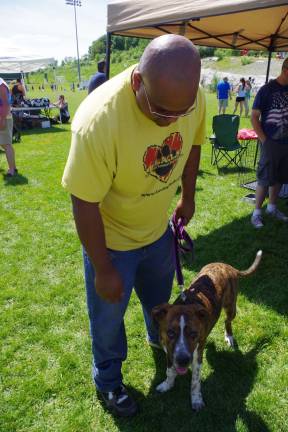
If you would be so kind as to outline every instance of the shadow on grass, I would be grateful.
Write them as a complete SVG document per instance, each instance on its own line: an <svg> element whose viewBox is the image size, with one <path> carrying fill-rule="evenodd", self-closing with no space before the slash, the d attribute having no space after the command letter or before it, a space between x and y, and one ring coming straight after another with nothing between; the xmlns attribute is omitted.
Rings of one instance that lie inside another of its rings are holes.
<svg viewBox="0 0 288 432"><path fill-rule="evenodd" d="M203 410L197 413L192 411L190 399L190 389L191 373L176 379L174 388L164 394L158 394L154 388L165 378L166 361L164 352L152 348L155 365L155 375L149 393L146 397L140 393L130 389L131 394L135 397L141 409L136 417L129 419L114 419L119 430L125 432L148 432L152 431L161 432L189 432L193 430L204 432L237 432L236 422L241 421L246 427L248 432L268 432L269 430L264 421L254 412L247 409L246 400L252 389L258 369L257 362L257 355L263 346L270 342L264 339L258 342L257 346L244 354L237 350L218 351L213 343L208 343L206 349L206 358L213 371L207 378L202 380L202 391L206 406Z"/></svg>
<svg viewBox="0 0 288 432"><path fill-rule="evenodd" d="M261 249L263 252L262 260L255 274L240 280L240 291L250 300L258 304L264 304L272 308L279 313L283 314L287 314L288 310L287 295L288 297L287 276L285 269L287 266L287 251L286 247L288 240L288 235L287 224L264 216L264 227L258 231L251 226L250 219L250 215L236 220L213 231L206 235L194 239L194 260L189 262L183 259L183 266L191 270L197 272L205 265L211 262L224 262L230 264L239 270L244 270L250 266L255 258L256 252ZM189 287L192 281L185 280L185 287ZM286 203L282 202L281 208Z"/></svg>
<svg viewBox="0 0 288 432"><path fill-rule="evenodd" d="M11 177L6 174L3 170L0 170L0 171L2 174L4 182L4 186L8 186L12 187L21 186L28 184L28 178L24 176L19 173Z"/></svg>
<svg viewBox="0 0 288 432"><path fill-rule="evenodd" d="M236 166L232 167L227 167L223 166L218 168L218 175L222 175L237 174L241 174L250 173L254 172L255 174L255 169L244 167L240 167L240 168Z"/></svg>
<svg viewBox="0 0 288 432"><path fill-rule="evenodd" d="M254 412L247 409L246 400L252 389L258 369L257 362L257 354L261 351L261 347L269 343L268 339L263 339L252 349L248 352L244 354L239 350L233 351L217 351L214 343L208 343L206 350L206 358L213 370L212 374L203 382L203 394L212 418L216 425L218 431L222 431L236 432L236 420L239 419L243 422L249 432L268 432L269 430L263 420Z"/></svg>
<svg viewBox="0 0 288 432"><path fill-rule="evenodd" d="M57 126L59 127L52 126L49 128L40 128L26 129L21 131L21 136L28 136L32 135L53 133L66 132L70 130L70 128L67 128L67 124L66 127L66 128L61 125Z"/></svg>
<svg viewBox="0 0 288 432"><path fill-rule="evenodd" d="M205 178L205 176L215 176L215 174L211 172L200 169L199 169L198 173L198 177Z"/></svg>

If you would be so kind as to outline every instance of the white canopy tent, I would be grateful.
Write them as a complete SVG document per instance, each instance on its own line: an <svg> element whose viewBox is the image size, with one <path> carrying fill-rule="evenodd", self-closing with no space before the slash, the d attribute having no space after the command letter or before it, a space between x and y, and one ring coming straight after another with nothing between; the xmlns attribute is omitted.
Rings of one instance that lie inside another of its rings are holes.
<svg viewBox="0 0 288 432"><path fill-rule="evenodd" d="M51 64L55 64L55 58L36 58L20 57L16 58L12 57L0 57L0 72L4 73L17 72L21 72L25 73L35 71L46 67Z"/></svg>
<svg viewBox="0 0 288 432"><path fill-rule="evenodd" d="M111 35L118 35L149 38L153 38L163 34L172 33L184 35L197 45L239 49L268 50L270 54L268 63L267 74L268 79L271 55L272 51L288 51L288 4L287 0L182 0L115 0L108 3L107 37L107 52L108 74L110 55Z"/></svg>
<svg viewBox="0 0 288 432"><path fill-rule="evenodd" d="M22 81L25 86L24 79L25 73L33 72L46 67L51 64L55 64L56 62L54 58L42 58L20 57L0 57L0 76L9 82L10 81L21 77Z"/></svg>

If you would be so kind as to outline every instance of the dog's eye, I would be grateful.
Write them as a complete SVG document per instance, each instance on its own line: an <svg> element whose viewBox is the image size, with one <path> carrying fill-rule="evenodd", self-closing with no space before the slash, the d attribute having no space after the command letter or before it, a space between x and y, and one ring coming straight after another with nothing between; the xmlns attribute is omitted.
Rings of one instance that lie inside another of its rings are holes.
<svg viewBox="0 0 288 432"><path fill-rule="evenodd" d="M171 339L173 339L176 335L175 331L171 329L170 328L167 332L167 336Z"/></svg>
<svg viewBox="0 0 288 432"><path fill-rule="evenodd" d="M197 333L196 331L188 330L187 332L187 336L193 339L195 339L197 337Z"/></svg>

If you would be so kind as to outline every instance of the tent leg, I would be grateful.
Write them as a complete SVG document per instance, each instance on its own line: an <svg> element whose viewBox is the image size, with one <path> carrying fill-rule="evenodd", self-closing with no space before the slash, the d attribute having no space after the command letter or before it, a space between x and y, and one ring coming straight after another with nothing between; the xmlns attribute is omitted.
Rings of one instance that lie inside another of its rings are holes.
<svg viewBox="0 0 288 432"><path fill-rule="evenodd" d="M110 71L110 63L111 45L111 40L112 34L108 32L106 36L106 77L107 81L109 79Z"/></svg>
<svg viewBox="0 0 288 432"><path fill-rule="evenodd" d="M266 74L266 78L265 83L267 83L269 78L270 68L271 61L272 55L272 50L269 50L268 61L267 69Z"/></svg>

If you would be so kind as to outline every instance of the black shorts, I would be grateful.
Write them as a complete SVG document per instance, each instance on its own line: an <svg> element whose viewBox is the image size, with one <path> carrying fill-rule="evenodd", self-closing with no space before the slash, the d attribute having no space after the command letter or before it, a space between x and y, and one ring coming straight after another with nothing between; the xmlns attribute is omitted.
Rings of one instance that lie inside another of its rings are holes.
<svg viewBox="0 0 288 432"><path fill-rule="evenodd" d="M275 141L267 138L261 146L261 150L260 158L257 171L257 176L258 184L262 186L272 186L277 183L281 184L288 183L288 144L280 144Z"/></svg>
<svg viewBox="0 0 288 432"><path fill-rule="evenodd" d="M236 102L240 102L245 100L245 97L238 97L240 96L236 97Z"/></svg>

